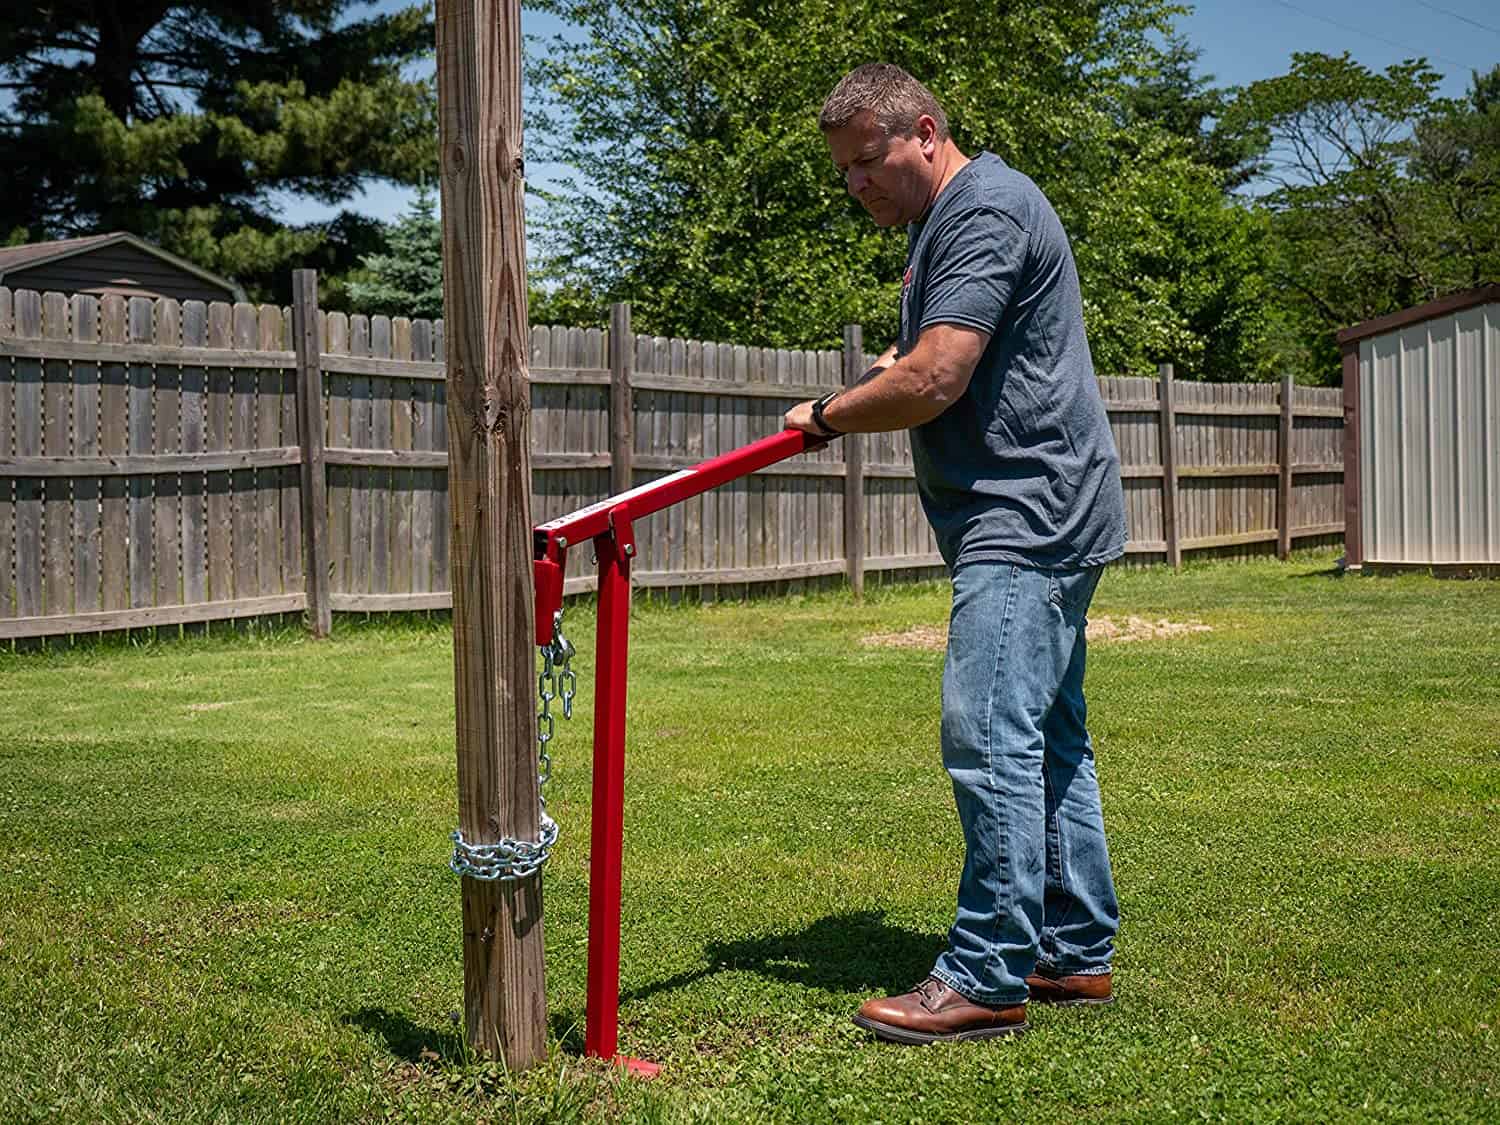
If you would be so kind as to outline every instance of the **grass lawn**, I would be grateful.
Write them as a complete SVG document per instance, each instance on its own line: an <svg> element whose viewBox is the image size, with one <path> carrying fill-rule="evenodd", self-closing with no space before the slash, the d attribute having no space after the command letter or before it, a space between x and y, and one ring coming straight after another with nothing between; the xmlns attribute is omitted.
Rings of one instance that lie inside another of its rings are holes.
<svg viewBox="0 0 1500 1125"><path fill-rule="evenodd" d="M943 626L945 587L885 588L857 606L842 593L705 608L638 607L632 634L621 1022L621 1049L664 1065L656 1082L632 1081L581 1057L586 944L592 609L575 605L566 618L581 652L578 718L560 727L550 805L564 833L544 883L551 1061L512 1082L496 1065L467 1060L454 1018L462 997L458 881L444 867L456 814L450 633L443 622L338 623L336 640L315 644L294 630L0 656L0 1121L694 1120L825 1121L1492 1120L1500 1109L1500 583L1334 578L1331 554L1271 562L1108 573L1094 616L1204 623L1211 631L1096 645L1090 652L1090 707L1124 919L1112 1008L1035 1010L1022 1038L920 1049L878 1045L848 1022L863 997L903 989L925 975L949 925L962 844L936 747L940 651L865 644L867 636Z"/></svg>

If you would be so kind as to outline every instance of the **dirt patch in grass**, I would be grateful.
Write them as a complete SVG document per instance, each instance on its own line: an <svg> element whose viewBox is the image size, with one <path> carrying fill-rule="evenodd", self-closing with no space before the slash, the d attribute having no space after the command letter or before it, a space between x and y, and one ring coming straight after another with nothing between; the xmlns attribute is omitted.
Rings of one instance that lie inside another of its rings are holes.
<svg viewBox="0 0 1500 1125"><path fill-rule="evenodd" d="M1088 640L1092 643L1121 643L1145 640L1154 640L1212 631L1212 626L1196 621L1172 621L1164 618L1150 619L1134 615L1123 616L1102 616L1089 619L1087 630ZM944 627L916 626L901 632L872 634L861 638L861 644L872 647L911 648L941 650L946 647L947 631Z"/></svg>
<svg viewBox="0 0 1500 1125"><path fill-rule="evenodd" d="M1090 642L1127 642L1141 640L1153 640L1212 631L1212 627L1199 621L1172 621L1165 618L1151 619L1130 615L1123 618L1104 616L1089 621L1087 631Z"/></svg>

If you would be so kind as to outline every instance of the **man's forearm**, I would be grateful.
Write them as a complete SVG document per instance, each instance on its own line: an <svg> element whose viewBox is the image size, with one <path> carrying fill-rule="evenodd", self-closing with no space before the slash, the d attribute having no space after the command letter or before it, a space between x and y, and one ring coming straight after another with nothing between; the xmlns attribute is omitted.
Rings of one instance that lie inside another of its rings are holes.
<svg viewBox="0 0 1500 1125"><path fill-rule="evenodd" d="M796 404L785 415L786 425L824 436L852 432L886 432L917 426L936 418L962 396L989 339L989 333L961 325L935 324L924 331L911 352L897 359L894 347L885 351L875 365L851 387L816 401Z"/></svg>
<svg viewBox="0 0 1500 1125"><path fill-rule="evenodd" d="M937 379L917 366L910 355L897 361L894 347L880 358L892 360L883 367L878 361L855 385L832 400L824 409L823 415L829 425L842 432L881 432L904 429L924 423L938 416L951 403L938 392Z"/></svg>

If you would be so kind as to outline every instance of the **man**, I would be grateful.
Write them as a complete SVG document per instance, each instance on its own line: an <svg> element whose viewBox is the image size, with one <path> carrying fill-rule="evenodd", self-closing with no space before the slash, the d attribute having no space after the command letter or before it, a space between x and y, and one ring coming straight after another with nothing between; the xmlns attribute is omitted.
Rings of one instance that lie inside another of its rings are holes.
<svg viewBox="0 0 1500 1125"><path fill-rule="evenodd" d="M1112 999L1110 967L1118 916L1084 704L1085 616L1103 565L1123 554L1126 536L1119 463L1085 339L1079 283L1066 234L1038 187L990 153L968 159L952 141L942 109L928 89L896 66L868 63L845 76L822 106L819 124L847 187L880 226L907 225L909 243L898 340L854 388L791 409L787 425L821 435L910 429L919 494L952 578L953 602L942 690L941 752L953 786L966 847L954 925L929 977L907 994L866 1001L853 1020L883 1039L910 1044L1007 1035L1026 1029L1026 1002L1105 1004Z"/></svg>

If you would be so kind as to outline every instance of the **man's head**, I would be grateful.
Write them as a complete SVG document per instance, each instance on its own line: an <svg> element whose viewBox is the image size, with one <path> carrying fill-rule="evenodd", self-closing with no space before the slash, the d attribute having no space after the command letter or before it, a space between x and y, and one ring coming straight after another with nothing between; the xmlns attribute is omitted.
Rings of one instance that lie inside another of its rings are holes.
<svg viewBox="0 0 1500 1125"><path fill-rule="evenodd" d="M845 76L825 100L818 119L834 161L845 178L849 192L861 201L879 226L902 225L921 218L943 184L951 154L957 152L951 141L945 114L931 91L899 67L881 62L862 65Z"/></svg>

